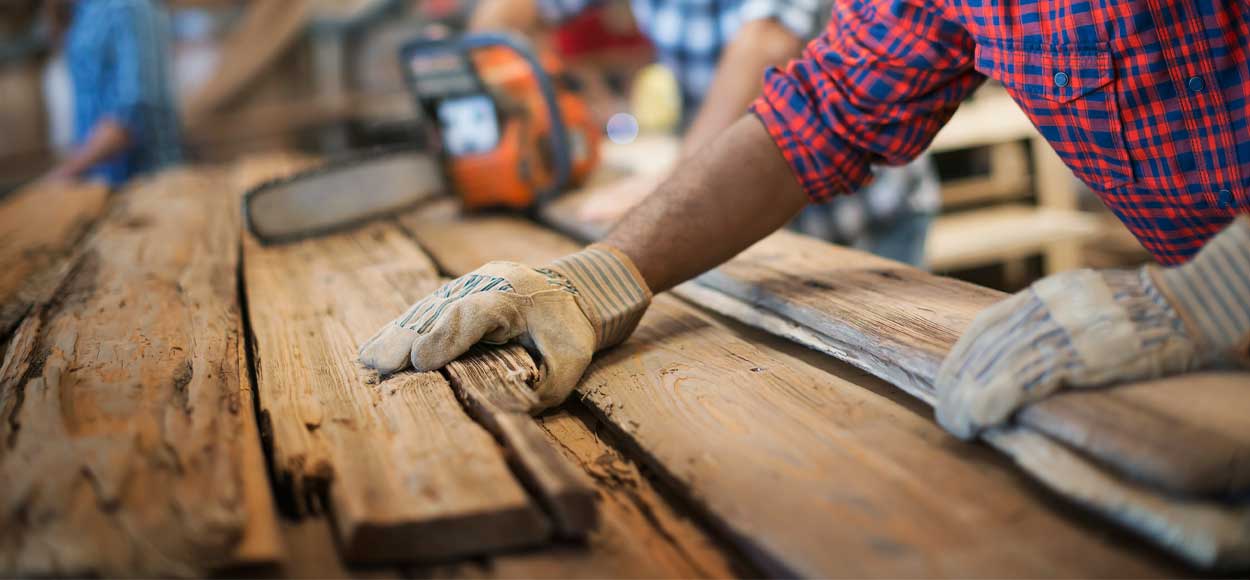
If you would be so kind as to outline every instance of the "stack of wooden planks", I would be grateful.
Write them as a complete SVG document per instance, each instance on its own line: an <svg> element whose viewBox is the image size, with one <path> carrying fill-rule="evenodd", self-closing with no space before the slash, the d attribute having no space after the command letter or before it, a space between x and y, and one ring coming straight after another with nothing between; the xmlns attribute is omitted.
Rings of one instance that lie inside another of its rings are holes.
<svg viewBox="0 0 1250 580"><path fill-rule="evenodd" d="M8 342L0 382L0 575L199 575L264 564L267 576L603 577L850 576L1176 576L1185 570L1138 541L1084 515L1021 476L1005 457L945 435L924 406L879 378L802 346L667 295L658 297L633 338L596 358L574 398L538 419L522 415L516 402L537 373L537 364L520 346L481 348L439 372L378 377L356 363L356 349L369 334L445 280L497 258L542 264L579 246L568 238L518 217L463 217L449 201L342 233L288 245L262 246L239 232L238 195L246 186L308 165L307 159L271 156L223 168L186 168L135 183L122 192L89 234L66 236L53 288L34 294ZM915 306L945 313L945 327L898 304L897 321L929 320L895 341L923 343L888 378L913 389L964 316L949 299ZM1115 421L1070 421L1081 405L1048 409L1066 424L1099 430L1106 454L1137 441ZM813 283L900 291L880 267L834 281L800 270ZM1127 403L1095 406L1119 413L1156 395L1125 395ZM1034 434L1079 443L1089 432L1043 431ZM996 298L980 288L961 286L968 303ZM718 289L709 307L740 298ZM1155 423L1193 422L1187 411ZM930 286L938 283L900 271L897 276ZM1220 426L1202 434L1215 441L1228 434Z"/></svg>

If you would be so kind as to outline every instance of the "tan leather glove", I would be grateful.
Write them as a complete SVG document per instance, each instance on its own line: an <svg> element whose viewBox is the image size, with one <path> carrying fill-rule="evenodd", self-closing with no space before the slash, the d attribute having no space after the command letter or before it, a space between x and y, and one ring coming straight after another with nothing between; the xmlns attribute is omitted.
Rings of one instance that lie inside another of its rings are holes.
<svg viewBox="0 0 1250 580"><path fill-rule="evenodd" d="M987 428L1003 423L1020 407L1043 398L1064 387L1090 387L1158 377L1193 370L1244 363L1250 338L1250 216L1242 216L1209 242L1190 263L1172 268L1149 267L1134 271L1073 271L1050 276L980 313L944 361L936 381L938 420L948 431L969 439Z"/></svg>
<svg viewBox="0 0 1250 580"><path fill-rule="evenodd" d="M618 344L633 331L653 296L631 260L618 250L599 243L540 268L509 262L492 262L467 275L457 278L418 302L364 343L360 350L360 362L387 375L411 366L419 371L435 370L454 360L478 342L498 344L516 340L541 357L532 413L561 403L575 387L596 351Z"/></svg>

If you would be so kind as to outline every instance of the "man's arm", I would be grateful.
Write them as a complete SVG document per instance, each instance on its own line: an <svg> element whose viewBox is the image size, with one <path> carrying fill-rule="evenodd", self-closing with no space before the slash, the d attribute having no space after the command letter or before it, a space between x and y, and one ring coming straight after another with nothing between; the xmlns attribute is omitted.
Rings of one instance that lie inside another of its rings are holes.
<svg viewBox="0 0 1250 580"><path fill-rule="evenodd" d="M662 292L721 263L786 223L806 204L807 199L785 160L758 119L747 114L687 161L643 203L628 214L608 235L604 243L620 250L632 260L653 292Z"/></svg>
<svg viewBox="0 0 1250 580"><path fill-rule="evenodd" d="M770 67L781 67L801 53L804 43L802 38L785 26L773 19L759 19L745 23L722 54L706 98L700 107L682 142L682 158L688 158L739 119L752 101L761 94L761 79Z"/></svg>

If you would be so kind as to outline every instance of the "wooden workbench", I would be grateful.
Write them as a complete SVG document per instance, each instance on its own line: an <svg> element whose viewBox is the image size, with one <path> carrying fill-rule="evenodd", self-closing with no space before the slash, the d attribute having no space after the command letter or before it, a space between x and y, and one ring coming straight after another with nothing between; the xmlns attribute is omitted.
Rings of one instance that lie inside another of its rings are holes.
<svg viewBox="0 0 1250 580"><path fill-rule="evenodd" d="M24 190L0 206L1 269L36 268L39 276L0 277L0 299L12 314L0 383L0 575L195 575L218 572L312 577L367 576L529 577L926 576L1139 577L1191 575L1191 571L1158 550L1073 506L1020 475L1011 462L981 445L957 442L935 426L928 408L861 370L668 295L658 297L633 339L597 357L572 400L530 423L495 407L482 414L475 390L535 373L523 349L500 351L475 374L466 369L376 377L355 364L354 350L371 332L442 281L496 258L539 264L578 247L570 239L517 217L466 218L442 203L345 233L285 246L265 247L240 234L237 197L245 187L308 163L278 156L226 167L181 169L134 184L101 205L98 190ZM549 484L524 477L535 461L572 466L568 486L589 485L597 499L597 519L589 534L568 538L545 495Z"/></svg>

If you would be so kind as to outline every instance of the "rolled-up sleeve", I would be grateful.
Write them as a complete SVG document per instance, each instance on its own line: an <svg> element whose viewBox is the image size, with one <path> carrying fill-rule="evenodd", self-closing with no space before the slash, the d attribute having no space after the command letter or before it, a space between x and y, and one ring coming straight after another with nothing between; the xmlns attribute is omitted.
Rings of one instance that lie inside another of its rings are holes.
<svg viewBox="0 0 1250 580"><path fill-rule="evenodd" d="M763 123L811 200L822 201L835 195L853 192L871 180L871 164L902 165L920 155L961 103L985 80L972 66L975 45L970 35L959 25L924 4L923 0L838 0L825 32L807 45L801 57L791 62L784 71L773 69L766 73L762 95L752 106L752 111Z"/></svg>

